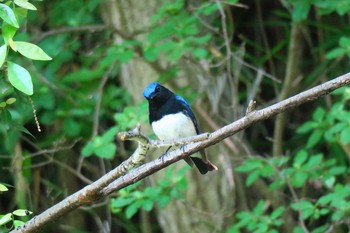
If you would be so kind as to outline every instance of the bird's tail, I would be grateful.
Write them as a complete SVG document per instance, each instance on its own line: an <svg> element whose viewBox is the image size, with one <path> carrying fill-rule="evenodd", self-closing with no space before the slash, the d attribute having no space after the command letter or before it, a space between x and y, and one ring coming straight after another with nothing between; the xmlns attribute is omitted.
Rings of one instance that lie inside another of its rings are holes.
<svg viewBox="0 0 350 233"><path fill-rule="evenodd" d="M213 171L218 170L217 166L215 165L207 159L207 157L205 152L204 150L200 152L202 158L194 157L188 157L184 159L191 167L194 165L195 165L200 172L200 173L204 175L205 174L209 171Z"/></svg>
<svg viewBox="0 0 350 233"><path fill-rule="evenodd" d="M193 157L191 157L191 159L197 168L200 172L200 173L204 175L205 174L209 171L219 170L218 169L213 163L212 163L208 160L204 162L201 158Z"/></svg>

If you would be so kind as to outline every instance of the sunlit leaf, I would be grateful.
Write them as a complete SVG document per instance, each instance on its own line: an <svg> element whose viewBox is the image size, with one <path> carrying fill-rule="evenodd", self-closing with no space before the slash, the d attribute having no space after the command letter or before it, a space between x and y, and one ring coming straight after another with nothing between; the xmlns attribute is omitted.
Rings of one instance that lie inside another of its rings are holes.
<svg viewBox="0 0 350 233"><path fill-rule="evenodd" d="M0 68L2 67L4 62L6 58L7 52L7 47L5 44L1 46L0 49Z"/></svg>
<svg viewBox="0 0 350 233"><path fill-rule="evenodd" d="M16 48L18 52L24 56L33 60L51 60L52 58L45 53L41 48L34 44L28 42L20 41L15 41Z"/></svg>
<svg viewBox="0 0 350 233"><path fill-rule="evenodd" d="M20 216L27 216L31 214L32 214L32 212L28 210L24 209L18 209L14 211L13 210L13 215Z"/></svg>
<svg viewBox="0 0 350 233"><path fill-rule="evenodd" d="M30 73L24 68L17 64L8 61L7 63L8 67L8 77L10 82L15 88L24 93L28 95L32 95L33 93L33 85Z"/></svg>
<svg viewBox="0 0 350 233"><path fill-rule="evenodd" d="M8 6L2 3L0 3L0 18L1 18L6 22L11 25L17 28L19 28L19 24L18 23L15 15L12 9Z"/></svg>
<svg viewBox="0 0 350 233"><path fill-rule="evenodd" d="M8 189L5 185L1 184L0 185L0 191L3 192L8 191Z"/></svg>
<svg viewBox="0 0 350 233"><path fill-rule="evenodd" d="M3 22L2 27L2 37L4 38L5 44L9 44L9 39L12 39L16 33L18 29L18 28L15 27L5 22Z"/></svg>
<svg viewBox="0 0 350 233"><path fill-rule="evenodd" d="M26 9L31 10L37 10L37 8L32 4L27 1L29 0L15 0L14 3L19 6Z"/></svg>
<svg viewBox="0 0 350 233"><path fill-rule="evenodd" d="M6 214L4 216L0 217L0 226L1 226L11 221L12 221L12 214L10 213Z"/></svg>

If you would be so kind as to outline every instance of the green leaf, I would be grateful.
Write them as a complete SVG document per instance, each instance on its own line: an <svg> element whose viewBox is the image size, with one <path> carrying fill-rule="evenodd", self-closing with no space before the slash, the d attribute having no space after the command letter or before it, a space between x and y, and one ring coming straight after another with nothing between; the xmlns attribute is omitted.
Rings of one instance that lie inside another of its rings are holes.
<svg viewBox="0 0 350 233"><path fill-rule="evenodd" d="M32 4L27 1L29 0L15 0L14 3L19 6L26 9L31 10L37 10L37 8Z"/></svg>
<svg viewBox="0 0 350 233"><path fill-rule="evenodd" d="M254 214L259 216L263 214L264 213L265 201L262 200L261 199L253 210L253 212Z"/></svg>
<svg viewBox="0 0 350 233"><path fill-rule="evenodd" d="M117 149L115 144L111 143L107 143L107 144L101 146L95 149L95 151L96 155L102 158L111 159L114 157L116 150Z"/></svg>
<svg viewBox="0 0 350 233"><path fill-rule="evenodd" d="M246 180L246 186L250 186L251 185L258 179L260 175L260 171L258 170L256 170L250 174L249 175Z"/></svg>
<svg viewBox="0 0 350 233"><path fill-rule="evenodd" d="M296 132L300 134L303 134L308 132L315 128L317 125L316 123L312 121L309 121L305 123L298 128Z"/></svg>
<svg viewBox="0 0 350 233"><path fill-rule="evenodd" d="M335 166L331 167L328 171L329 174L334 175L341 175L346 173L346 169L348 169L344 166Z"/></svg>
<svg viewBox="0 0 350 233"><path fill-rule="evenodd" d="M169 196L164 195L160 196L157 200L157 202L160 208L164 208L170 201L171 200Z"/></svg>
<svg viewBox="0 0 350 233"><path fill-rule="evenodd" d="M0 49L0 68L2 67L4 62L6 58L7 52L7 47L5 44L1 46Z"/></svg>
<svg viewBox="0 0 350 233"><path fill-rule="evenodd" d="M136 214L140 206L140 202L137 201L127 207L126 211L125 213L127 218L129 219Z"/></svg>
<svg viewBox="0 0 350 233"><path fill-rule="evenodd" d="M308 161L306 165L305 163L305 168L312 168L316 166L318 166L322 163L323 157L323 155L322 154L318 154L316 155L312 155Z"/></svg>
<svg viewBox="0 0 350 233"><path fill-rule="evenodd" d="M34 44L22 41L16 41L13 43L15 43L17 51L24 56L33 60L51 60L52 58L45 53L41 48Z"/></svg>
<svg viewBox="0 0 350 233"><path fill-rule="evenodd" d="M326 114L325 110L323 108L319 107L318 107L313 114L313 119L318 122L322 122Z"/></svg>
<svg viewBox="0 0 350 233"><path fill-rule="evenodd" d="M319 233L330 232L326 230L329 230L329 225L324 225L319 227L318 227L312 230L311 233Z"/></svg>
<svg viewBox="0 0 350 233"><path fill-rule="evenodd" d="M15 15L12 9L8 6L2 3L0 3L0 18L1 18L6 22L11 25L17 28L19 28L19 24L18 23Z"/></svg>
<svg viewBox="0 0 350 233"><path fill-rule="evenodd" d="M118 133L118 127L116 126L111 128L102 136L102 140L106 142L110 142L114 141L115 138L117 133Z"/></svg>
<svg viewBox="0 0 350 233"><path fill-rule="evenodd" d="M4 225L9 222L12 221L12 215L13 214L9 213L7 214L6 214L0 218L0 226Z"/></svg>
<svg viewBox="0 0 350 233"><path fill-rule="evenodd" d="M339 48L336 48L330 51L326 54L326 59L335 59L344 55L346 50L343 48L337 47Z"/></svg>
<svg viewBox="0 0 350 233"><path fill-rule="evenodd" d="M262 177L266 177L266 178L270 177L274 175L275 171L274 167L270 166L269 164L265 164L260 170L260 173Z"/></svg>
<svg viewBox="0 0 350 233"><path fill-rule="evenodd" d="M151 211L153 207L154 202L151 200L147 199L146 201L145 199L142 205L142 208L147 211Z"/></svg>
<svg viewBox="0 0 350 233"><path fill-rule="evenodd" d="M201 59L206 58L208 54L208 51L204 49L200 48L195 48L197 49L194 49L192 53L194 57Z"/></svg>
<svg viewBox="0 0 350 233"><path fill-rule="evenodd" d="M311 202L307 201L299 201L299 202L291 204L292 209L298 211L300 210L302 214L302 218L305 219L309 218L312 215L314 211L314 206Z"/></svg>
<svg viewBox="0 0 350 233"><path fill-rule="evenodd" d="M112 199L111 203L111 207L114 208L119 208L129 205L135 201L135 199L133 198L129 198L120 197Z"/></svg>
<svg viewBox="0 0 350 233"><path fill-rule="evenodd" d="M16 102L16 98L12 98L14 97L10 98L6 100L6 104L9 105L14 104L12 103Z"/></svg>
<svg viewBox="0 0 350 233"><path fill-rule="evenodd" d="M292 12L292 15L293 19L298 20L298 21L306 19L307 16L309 12L310 8L311 5L309 1L301 0L297 1L296 2L294 8Z"/></svg>
<svg viewBox="0 0 350 233"><path fill-rule="evenodd" d="M94 152L93 142L91 141L89 141L83 148L81 152L84 157L88 157L91 156Z"/></svg>
<svg viewBox="0 0 350 233"><path fill-rule="evenodd" d="M15 63L9 62L10 61L7 62L8 68L8 76L9 80L13 87L14 87L20 91L28 95L32 95L33 93L33 85L32 80L30 74L26 69Z"/></svg>
<svg viewBox="0 0 350 233"><path fill-rule="evenodd" d="M32 214L32 212L25 209L18 209L14 211L13 210L12 214L18 216L27 216L31 214Z"/></svg>
<svg viewBox="0 0 350 233"><path fill-rule="evenodd" d="M341 143L345 145L349 143L350 143L350 128L348 127L346 128L345 128L341 131L340 136Z"/></svg>
<svg viewBox="0 0 350 233"><path fill-rule="evenodd" d="M3 192L8 191L8 188L4 185L0 183L0 192Z"/></svg>
<svg viewBox="0 0 350 233"><path fill-rule="evenodd" d="M307 160L308 156L308 155L306 151L307 150L302 150L298 151L298 152L295 158L294 159L294 165L295 167L299 167Z"/></svg>
<svg viewBox="0 0 350 233"><path fill-rule="evenodd" d="M13 223L14 227L16 228L20 226L24 225L25 222L18 220L14 220Z"/></svg>
<svg viewBox="0 0 350 233"><path fill-rule="evenodd" d="M262 161L257 159L251 159L247 160L240 166L235 169L238 172L247 172L252 171L256 169L261 168L262 164Z"/></svg>
<svg viewBox="0 0 350 233"><path fill-rule="evenodd" d="M311 148L317 144L321 139L323 135L323 131L319 130L315 130L308 139L307 143L306 148Z"/></svg>
<svg viewBox="0 0 350 233"><path fill-rule="evenodd" d="M293 186L298 188L303 186L307 180L308 178L308 174L306 172L298 171L300 172L296 172L292 177L291 181Z"/></svg>
<svg viewBox="0 0 350 233"><path fill-rule="evenodd" d="M273 219L276 219L284 212L285 208L286 207L281 206L279 207L271 213L270 217Z"/></svg>
<svg viewBox="0 0 350 233"><path fill-rule="evenodd" d="M10 41L12 41L12 39L16 33L18 29L18 28L15 27L5 22L3 22L2 27L2 36L4 39L5 44L8 45L9 45Z"/></svg>

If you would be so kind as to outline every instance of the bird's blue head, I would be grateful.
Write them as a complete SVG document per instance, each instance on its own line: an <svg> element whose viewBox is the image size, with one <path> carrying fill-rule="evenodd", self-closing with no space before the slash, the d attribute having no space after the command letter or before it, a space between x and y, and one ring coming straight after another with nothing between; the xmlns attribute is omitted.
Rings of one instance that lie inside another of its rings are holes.
<svg viewBox="0 0 350 233"><path fill-rule="evenodd" d="M144 96L147 100L151 99L152 96L152 94L153 96L156 91L158 87L158 90L161 86L160 84L156 82L153 82L147 86L144 90L143 94Z"/></svg>

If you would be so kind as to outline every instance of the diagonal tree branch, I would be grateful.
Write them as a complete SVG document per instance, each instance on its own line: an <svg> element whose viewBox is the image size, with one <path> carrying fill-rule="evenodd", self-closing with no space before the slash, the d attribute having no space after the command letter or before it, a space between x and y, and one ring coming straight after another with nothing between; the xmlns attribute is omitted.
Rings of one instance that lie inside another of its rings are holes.
<svg viewBox="0 0 350 233"><path fill-rule="evenodd" d="M248 115L209 134L200 135L189 139L181 139L176 141L176 145L190 142L186 146L168 153L161 157L130 171L129 170L142 162L147 152L150 147L158 147L163 144L158 141L153 141L141 134L138 127L134 131L124 132L120 134L121 138L134 140L138 141L139 145L137 149L130 158L108 173L93 183L80 190L38 215L34 217L19 228L11 232L36 232L47 224L83 205L90 204L97 201L118 190L136 182L202 149L218 143L224 139L240 131L249 127L257 122L262 121L275 115L302 104L311 101L327 94L334 90L350 83L350 72L344 75L308 90L275 104L260 110L250 112ZM164 145L169 145L169 142L165 142Z"/></svg>

